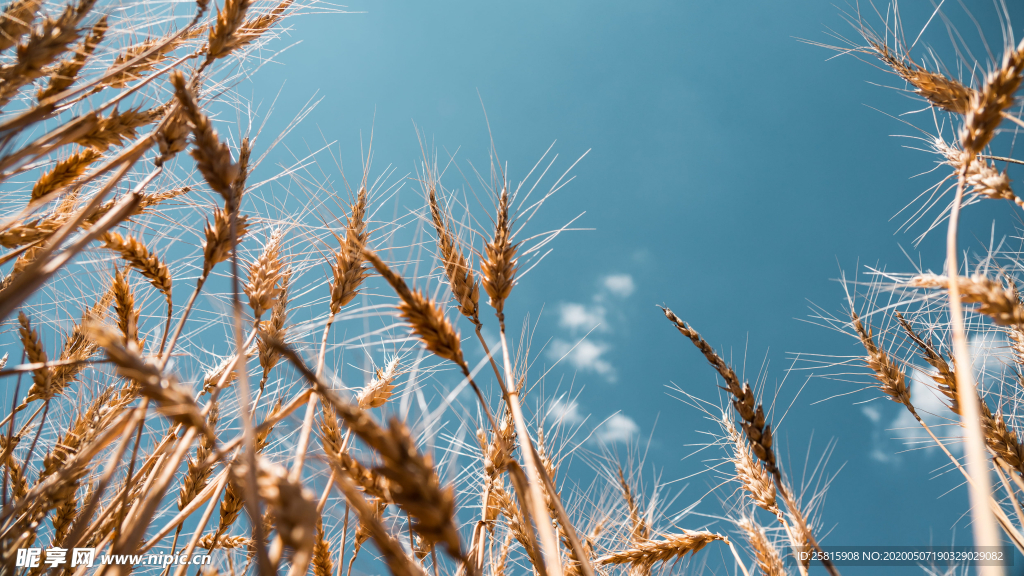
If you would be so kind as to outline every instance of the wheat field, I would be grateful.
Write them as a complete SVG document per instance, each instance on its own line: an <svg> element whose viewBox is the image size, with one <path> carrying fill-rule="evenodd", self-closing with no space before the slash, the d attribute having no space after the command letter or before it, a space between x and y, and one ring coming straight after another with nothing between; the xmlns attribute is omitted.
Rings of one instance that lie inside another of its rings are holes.
<svg viewBox="0 0 1024 576"><path fill-rule="evenodd" d="M705 474L720 497L715 517L675 515L634 458L609 453L577 462L586 434L546 417L561 398L548 384L534 345L536 322L513 311L519 283L545 284L545 255L576 222L546 231L534 217L585 168L548 148L531 166L512 171L493 139L482 166L453 159L421 133L415 173L406 177L378 160L371 136L354 171L328 150L282 165L267 160L315 110L304 106L281 131L267 130L267 112L245 98L239 85L275 54L293 17L345 17L337 6L301 0L118 4L13 0L0 17L0 268L1 374L9 403L0 422L0 569L5 574L215 574L576 575L690 573L838 575L842 569L823 552L831 519L821 507L825 489L800 480L776 435L783 412L764 378L749 382L727 353L671 308L686 309L673 293L663 295L664 334L684 356L707 360L706 387L675 390L716 427L701 451L715 454ZM917 204L929 234L946 234L944 270L874 270L843 283L847 300L816 311L812 322L847 335L861 347L856 356L817 360L834 372L870 377L872 393L900 405L944 455L949 473L962 475L973 544L1024 549L1024 452L1018 430L1024 366L1024 307L1020 253L1002 242L981 250L965 248L959 213L985 201L1022 210L1008 173L1021 114L1024 43L993 30L993 57L946 69L931 53L919 55L894 6L872 14L842 13L849 30L810 44L880 68L929 120L911 136L934 160L939 180ZM947 427L928 423L910 389L920 373L943 402ZM970 343L984 337L1006 339L1010 354L1006 364L985 364ZM1002 566L984 565L979 573L1005 574Z"/></svg>

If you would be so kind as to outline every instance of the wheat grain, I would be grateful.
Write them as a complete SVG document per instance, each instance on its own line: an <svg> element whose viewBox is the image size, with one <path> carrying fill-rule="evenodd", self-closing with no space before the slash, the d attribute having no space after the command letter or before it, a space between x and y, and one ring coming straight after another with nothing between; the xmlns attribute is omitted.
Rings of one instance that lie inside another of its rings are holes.
<svg viewBox="0 0 1024 576"><path fill-rule="evenodd" d="M283 278L283 263L280 258L280 243L282 236L281 230L274 230L270 236L260 256L249 265L247 272L248 279L244 289L255 318L259 319L265 311L273 307L281 292L281 287L279 283Z"/></svg>

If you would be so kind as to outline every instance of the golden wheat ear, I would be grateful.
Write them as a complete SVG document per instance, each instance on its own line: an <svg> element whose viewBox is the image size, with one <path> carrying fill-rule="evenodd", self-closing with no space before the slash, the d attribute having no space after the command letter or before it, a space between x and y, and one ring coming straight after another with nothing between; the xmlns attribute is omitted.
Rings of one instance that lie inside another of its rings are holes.
<svg viewBox="0 0 1024 576"><path fill-rule="evenodd" d="M687 324L666 307L661 307L668 320L673 323L679 332L690 340L724 379L728 390L734 397L732 404L734 409L741 419L741 426L749 441L752 449L757 456L765 465L769 473L776 477L780 476L772 446L773 441L772 436L771 425L766 423L764 411L762 405L756 402L753 392L747 383L741 384L735 372L694 329Z"/></svg>

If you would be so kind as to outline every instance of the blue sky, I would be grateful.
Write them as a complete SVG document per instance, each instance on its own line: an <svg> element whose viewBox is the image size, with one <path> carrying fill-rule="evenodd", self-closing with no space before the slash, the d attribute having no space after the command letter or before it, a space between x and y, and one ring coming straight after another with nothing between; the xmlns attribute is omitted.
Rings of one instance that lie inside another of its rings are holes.
<svg viewBox="0 0 1024 576"><path fill-rule="evenodd" d="M857 60L797 41L797 37L829 42L826 29L856 35L831 2L773 2L398 2L367 0L348 5L351 14L299 16L280 45L297 42L254 76L254 99L268 102L280 91L276 117L287 118L313 96L324 99L287 142L294 152L335 140L351 170L372 127L376 167L393 166L398 174L414 173L420 153L416 127L439 149L486 166L488 134L481 103L486 109L497 150L514 177L523 175L554 141L563 168L590 150L573 171L575 180L547 203L529 230L554 230L585 211L575 226L591 229L563 234L553 253L516 288L511 304L513 333L524 314L538 321L536 343L549 342L539 361L550 363L600 324L557 370L564 392L584 390L570 410L594 424L619 413L600 435L613 447L622 439L650 446L643 474L668 479L689 477L679 503L703 497L715 481L711 475L691 476L708 465L705 455L689 456L715 426L696 410L670 397L671 385L719 403L714 372L665 320L655 305L668 304L710 341L753 379L763 369L769 391L782 382L794 353L859 354L854 340L806 322L812 303L839 314L845 302L835 278L875 265L908 271L919 227L898 233L902 218L892 216L939 177L914 176L932 168L933 157L906 147L911 130L893 115L924 107L887 86L902 87L898 79ZM792 407L777 434L779 448L792 476L831 449L825 473L834 476L822 517L829 544L967 543L966 494L953 475L936 473L944 463L937 451L904 451L898 406L865 393L818 402L858 386L795 372L786 379L780 396ZM1013 232L1006 205L973 206L964 227L987 239L992 218L1003 217L997 235ZM941 233L920 246L924 267L941 270ZM932 9L904 6L905 25L916 34ZM999 30L990 3L972 3L984 29ZM925 39L945 54L949 40L937 21ZM698 510L714 514L718 502L713 495ZM950 18L963 25L963 12L949 7Z"/></svg>

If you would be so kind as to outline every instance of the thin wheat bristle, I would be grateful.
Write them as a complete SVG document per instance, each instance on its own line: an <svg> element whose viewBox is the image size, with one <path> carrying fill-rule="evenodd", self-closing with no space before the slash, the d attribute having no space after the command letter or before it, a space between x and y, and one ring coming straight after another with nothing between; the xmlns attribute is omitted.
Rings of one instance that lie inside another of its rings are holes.
<svg viewBox="0 0 1024 576"><path fill-rule="evenodd" d="M495 310L500 322L504 325L504 302L508 297L514 285L517 268L516 253L519 245L511 243L511 221L509 213L509 195L506 187L500 196L495 223L495 230L491 241L485 244L484 257L481 261L482 284L489 297L489 303Z"/></svg>
<svg viewBox="0 0 1024 576"><path fill-rule="evenodd" d="M33 201L41 199L70 185L83 174L90 165L101 157L100 153L92 149L87 149L73 154L62 160L58 161L52 169L41 176L33 187L31 197Z"/></svg>
<svg viewBox="0 0 1024 576"><path fill-rule="evenodd" d="M751 519L744 517L738 523L755 553L756 563L764 576L786 576L785 566L776 547L767 536L763 528Z"/></svg>
<svg viewBox="0 0 1024 576"><path fill-rule="evenodd" d="M384 367L375 369L375 377L357 394L357 404L364 409L381 407L390 399L396 386L395 382L400 358L396 355L389 360Z"/></svg>
<svg viewBox="0 0 1024 576"><path fill-rule="evenodd" d="M272 308L281 292L281 287L279 283L283 277L283 263L280 258L280 243L282 236L281 230L274 230L259 257L248 265L247 275L248 279L244 289L255 318L260 318L265 311Z"/></svg>
<svg viewBox="0 0 1024 576"><path fill-rule="evenodd" d="M118 253L129 265L149 280L152 285L163 294L170 303L172 295L172 277L169 268L140 241L132 236L124 236L116 232L107 232L102 235L101 240L107 248Z"/></svg>
<svg viewBox="0 0 1024 576"><path fill-rule="evenodd" d="M710 532L685 530L680 533L664 534L659 535L660 540L648 540L633 545L628 549L612 553L598 558L596 563L606 565L616 565L627 564L648 571L657 563L681 559L688 553L695 554L711 542L718 541L729 542L726 537Z"/></svg>
<svg viewBox="0 0 1024 576"><path fill-rule="evenodd" d="M974 311L989 317L995 324L1003 326L1024 324L1024 307L1016 297L1013 290L997 281L980 274L975 274L969 277L958 276L958 285L963 303L978 304ZM933 289L948 289L949 281L947 277L933 274L923 274L912 277L907 285L911 287Z"/></svg>
<svg viewBox="0 0 1024 576"><path fill-rule="evenodd" d="M401 301L398 308L403 317L409 322L413 333L417 335L427 350L442 358L450 360L462 366L464 362L459 335L445 315L442 309L421 292L409 289L404 280L390 269L375 253L368 250L364 252L366 258L399 295Z"/></svg>

